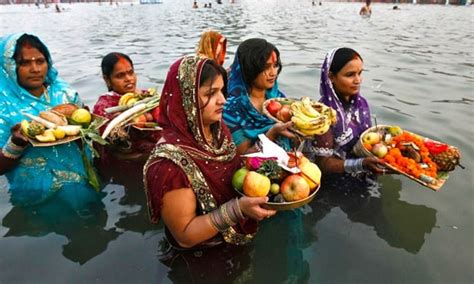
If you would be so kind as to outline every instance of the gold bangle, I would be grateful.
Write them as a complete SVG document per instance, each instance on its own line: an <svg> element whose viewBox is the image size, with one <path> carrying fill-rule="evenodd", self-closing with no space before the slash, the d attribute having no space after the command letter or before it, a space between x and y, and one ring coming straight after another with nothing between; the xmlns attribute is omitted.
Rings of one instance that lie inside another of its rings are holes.
<svg viewBox="0 0 474 284"><path fill-rule="evenodd" d="M222 205L221 208L222 217L223 217L225 222L230 226L236 225L234 224L236 223L232 221L229 216L227 210L227 203L226 203Z"/></svg>

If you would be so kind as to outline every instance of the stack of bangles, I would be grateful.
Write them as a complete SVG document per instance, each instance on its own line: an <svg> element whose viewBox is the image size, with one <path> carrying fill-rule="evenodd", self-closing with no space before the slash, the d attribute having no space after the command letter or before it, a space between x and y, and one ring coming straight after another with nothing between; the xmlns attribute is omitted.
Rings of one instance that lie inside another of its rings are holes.
<svg viewBox="0 0 474 284"><path fill-rule="evenodd" d="M364 172L363 163L364 158L360 158L358 159L346 159L344 162L344 169L346 173L353 173Z"/></svg>
<svg viewBox="0 0 474 284"><path fill-rule="evenodd" d="M2 149L2 153L6 158L13 159L17 159L22 155L24 150L25 150L26 146L20 146L14 143L10 137L7 142Z"/></svg>
<svg viewBox="0 0 474 284"><path fill-rule="evenodd" d="M210 216L211 223L218 231L222 232L233 226L241 221L246 219L241 210L239 203L238 198L234 198L219 207L215 210L209 213L209 218Z"/></svg>

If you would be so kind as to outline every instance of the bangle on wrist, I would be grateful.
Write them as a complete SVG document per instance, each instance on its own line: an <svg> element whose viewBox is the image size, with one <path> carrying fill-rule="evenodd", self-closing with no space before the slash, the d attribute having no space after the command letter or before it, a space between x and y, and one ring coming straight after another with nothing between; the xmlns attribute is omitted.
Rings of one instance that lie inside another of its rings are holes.
<svg viewBox="0 0 474 284"><path fill-rule="evenodd" d="M6 157L10 159L18 159L23 153L26 147L26 145L24 146L20 146L12 142L11 135L7 142L2 149L2 154Z"/></svg>
<svg viewBox="0 0 474 284"><path fill-rule="evenodd" d="M344 169L346 173L355 173L364 171L363 164L363 162L364 158L361 158L357 159L346 159L344 162Z"/></svg>

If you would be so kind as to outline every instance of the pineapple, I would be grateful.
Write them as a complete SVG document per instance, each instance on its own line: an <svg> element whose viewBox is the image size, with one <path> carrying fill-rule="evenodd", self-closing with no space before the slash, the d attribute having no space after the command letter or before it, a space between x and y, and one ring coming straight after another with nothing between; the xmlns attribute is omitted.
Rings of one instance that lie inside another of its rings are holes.
<svg viewBox="0 0 474 284"><path fill-rule="evenodd" d="M453 147L449 147L448 149L440 153L432 155L431 156L432 161L436 163L438 167L439 171L453 171L458 164L459 166L461 156L459 151L457 148Z"/></svg>

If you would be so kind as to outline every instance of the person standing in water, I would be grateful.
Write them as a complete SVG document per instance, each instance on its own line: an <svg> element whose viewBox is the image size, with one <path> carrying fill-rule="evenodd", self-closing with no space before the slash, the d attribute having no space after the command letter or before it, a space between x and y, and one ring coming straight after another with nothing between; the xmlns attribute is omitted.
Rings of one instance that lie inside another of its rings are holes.
<svg viewBox="0 0 474 284"><path fill-rule="evenodd" d="M371 16L372 12L370 5L371 5L371 0L366 0L366 4L362 7L359 13L362 16Z"/></svg>

